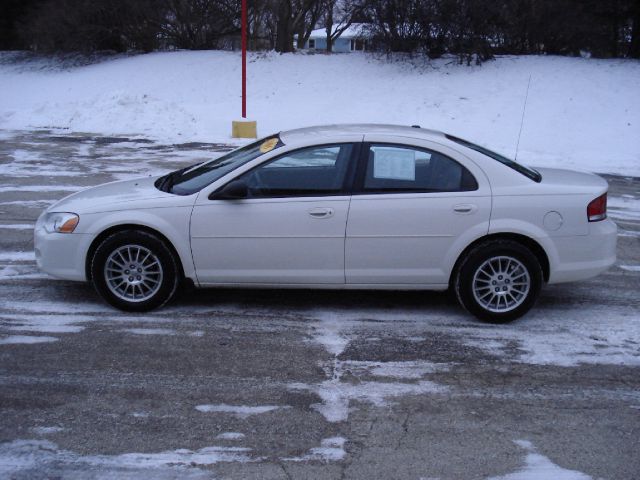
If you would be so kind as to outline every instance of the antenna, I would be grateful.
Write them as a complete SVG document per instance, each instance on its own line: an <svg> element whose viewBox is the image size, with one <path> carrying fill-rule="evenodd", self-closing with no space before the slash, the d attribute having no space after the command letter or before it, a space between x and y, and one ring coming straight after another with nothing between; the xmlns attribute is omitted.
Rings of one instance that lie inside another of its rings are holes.
<svg viewBox="0 0 640 480"><path fill-rule="evenodd" d="M529 76L526 92L523 108L520 128L517 142L515 156L514 161L517 161L518 150L524 123L526 108L528 97L529 89L531 81L531 73Z"/></svg>

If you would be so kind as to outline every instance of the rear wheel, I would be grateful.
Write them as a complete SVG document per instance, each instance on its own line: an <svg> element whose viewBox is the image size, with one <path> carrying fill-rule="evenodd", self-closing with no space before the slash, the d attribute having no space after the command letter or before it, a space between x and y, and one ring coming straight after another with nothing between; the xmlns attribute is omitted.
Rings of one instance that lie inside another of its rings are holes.
<svg viewBox="0 0 640 480"><path fill-rule="evenodd" d="M543 279L542 271L539 261L531 251L519 243L509 240L489 240L474 247L462 260L455 279L455 289L457 297L462 306L479 319L494 323L504 323L517 319L529 311L538 298Z"/></svg>
<svg viewBox="0 0 640 480"><path fill-rule="evenodd" d="M161 239L151 233L135 230L128 230L115 233L106 238L96 249L91 266L91 273L95 288L106 301L117 308L128 311L147 311L163 305L173 297L179 284L178 265L173 253Z"/></svg>

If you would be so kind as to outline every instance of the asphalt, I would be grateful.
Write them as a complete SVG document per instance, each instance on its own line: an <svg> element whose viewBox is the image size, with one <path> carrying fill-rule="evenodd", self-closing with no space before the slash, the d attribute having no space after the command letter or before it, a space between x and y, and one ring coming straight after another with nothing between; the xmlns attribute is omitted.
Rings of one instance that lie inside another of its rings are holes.
<svg viewBox="0 0 640 480"><path fill-rule="evenodd" d="M209 158L229 147L215 144L159 145L139 137L110 137L45 131L0 133L0 478L32 479L69 478L383 479L594 478L629 480L640 476L640 178L607 176L615 207L610 211L620 227L617 265L596 279L574 284L547 286L533 312L505 327L482 324L463 312L447 293L403 292L327 292L264 290L186 290L174 304L148 314L124 314L105 305L89 285L53 280L38 272L32 257L32 225L43 207L78 187L162 172Z"/></svg>

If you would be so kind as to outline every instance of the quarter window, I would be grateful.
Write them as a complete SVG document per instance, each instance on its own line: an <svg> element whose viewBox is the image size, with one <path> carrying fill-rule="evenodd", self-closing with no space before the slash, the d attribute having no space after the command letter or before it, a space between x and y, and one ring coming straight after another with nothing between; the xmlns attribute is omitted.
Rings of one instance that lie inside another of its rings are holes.
<svg viewBox="0 0 640 480"><path fill-rule="evenodd" d="M249 187L250 198L273 197L306 196L340 194L343 190L350 159L353 148L352 143L308 148L292 152L279 157L265 165L260 166L246 174L243 178Z"/></svg>
<svg viewBox="0 0 640 480"><path fill-rule="evenodd" d="M476 190L478 186L474 177L466 168L457 162L439 153L432 151L392 145L370 145L364 183L364 191L389 192L445 192L468 191Z"/></svg>

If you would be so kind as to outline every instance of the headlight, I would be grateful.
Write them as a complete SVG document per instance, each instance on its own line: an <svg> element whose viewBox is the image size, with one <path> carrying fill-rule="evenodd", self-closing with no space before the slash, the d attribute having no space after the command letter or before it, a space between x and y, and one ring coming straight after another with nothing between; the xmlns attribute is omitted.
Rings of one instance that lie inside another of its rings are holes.
<svg viewBox="0 0 640 480"><path fill-rule="evenodd" d="M47 213L44 222L44 228L49 233L72 233L75 229L79 222L79 216L73 213L57 212L53 212L51 213Z"/></svg>

